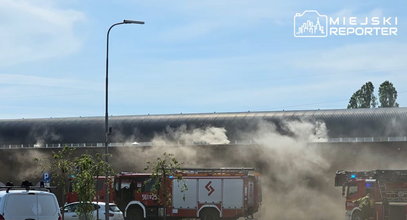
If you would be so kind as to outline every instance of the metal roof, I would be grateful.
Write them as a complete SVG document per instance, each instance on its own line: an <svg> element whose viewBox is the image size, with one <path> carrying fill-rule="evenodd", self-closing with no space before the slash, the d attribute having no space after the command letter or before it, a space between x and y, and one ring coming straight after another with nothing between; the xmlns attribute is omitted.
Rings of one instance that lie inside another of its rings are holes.
<svg viewBox="0 0 407 220"><path fill-rule="evenodd" d="M227 130L227 135L230 141L238 139L239 132L252 131L256 129L259 121L266 121L275 124L278 129L287 121L320 121L326 123L329 138L354 137L396 137L407 136L407 108L375 108L373 109L354 109L286 111L243 112L233 113L175 114L116 116L109 117L109 124L113 129L112 142L123 142L128 140L143 141L148 141L157 133L165 132L167 127L176 128L184 124L188 128L197 128L210 126L223 127ZM104 142L104 117L72 117L68 118L9 119L0 121L0 144L32 144L40 142L47 143L99 143Z"/></svg>

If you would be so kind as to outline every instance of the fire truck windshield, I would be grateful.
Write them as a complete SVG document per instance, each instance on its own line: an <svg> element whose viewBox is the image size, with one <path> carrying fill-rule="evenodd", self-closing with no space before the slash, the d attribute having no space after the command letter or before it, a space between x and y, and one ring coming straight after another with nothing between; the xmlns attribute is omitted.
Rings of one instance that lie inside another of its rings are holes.
<svg viewBox="0 0 407 220"><path fill-rule="evenodd" d="M123 189L124 188L129 189L130 187L131 181L130 180L122 179L121 183L121 187L119 188Z"/></svg>
<svg viewBox="0 0 407 220"><path fill-rule="evenodd" d="M355 184L349 184L347 188L347 196L350 196L358 192L358 186Z"/></svg>

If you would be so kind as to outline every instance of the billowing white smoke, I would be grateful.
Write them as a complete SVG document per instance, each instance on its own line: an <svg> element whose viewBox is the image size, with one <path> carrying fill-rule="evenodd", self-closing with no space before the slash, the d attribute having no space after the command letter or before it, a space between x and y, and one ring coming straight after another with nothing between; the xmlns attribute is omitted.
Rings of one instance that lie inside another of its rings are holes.
<svg viewBox="0 0 407 220"><path fill-rule="evenodd" d="M182 126L176 129L168 129L165 133L156 135L152 142L153 147L143 151L143 161L153 159L165 152L174 154L187 167L254 167L262 173L263 198L263 207L259 213L259 218L264 220L275 219L281 220L302 219L325 219L334 220L343 218L343 206L340 194L333 186L334 173L330 169L330 162L324 158L318 148L309 145L309 143L325 140L327 131L324 123L316 122L292 121L281 124L278 132L274 124L268 122L260 121L254 131L241 134L241 140L250 140L255 144L244 147L231 147L227 150L215 149L209 146L203 147L192 146L197 143L216 144L229 144L224 128L209 127L201 129L194 129L188 130L186 126Z"/></svg>
<svg viewBox="0 0 407 220"><path fill-rule="evenodd" d="M187 126L183 125L176 129L167 127L165 134L158 135L153 138L152 143L153 146L157 146L168 145L169 142L172 142L172 144L183 145L197 145L201 144L206 145L212 145L229 144L230 142L227 137L225 128L213 127L199 128L191 129L187 129Z"/></svg>
<svg viewBox="0 0 407 220"><path fill-rule="evenodd" d="M338 220L344 218L344 202L340 190L333 186L335 170L340 169L356 170L373 169L406 169L405 161L407 150L403 148L390 149L388 145L383 145L376 143L370 143L363 146L359 145L341 145L315 144L315 142L323 142L327 137L327 131L324 123L304 121L286 121L277 127L271 122L260 121L254 130L240 134L239 140L250 140L251 145L244 146L232 145L217 146L216 144L229 144L226 128L212 127L189 129L185 125L178 128L168 128L165 133L156 134L152 141L153 147L134 146L124 148L115 148L115 154L111 161L115 167L117 172L124 171L133 171L142 172L147 161L153 161L164 152L171 153L175 155L179 161L184 162L184 167L253 167L261 173L263 193L263 204L258 216L262 220L310 220ZM32 158L46 158L50 155L44 155L38 150L33 150L24 154L18 153L17 156L9 157L10 161L3 161L3 165L12 164L20 179L29 178L32 173L41 173L40 167L33 162ZM23 168L23 164L36 169ZM4 175L11 173L3 171Z"/></svg>
<svg viewBox="0 0 407 220"><path fill-rule="evenodd" d="M180 162L183 162L184 167L201 167L208 166L201 161L207 161L212 156L211 153L205 150L201 150L197 147L204 144L205 146L212 145L217 145L228 144L229 141L226 135L226 128L212 127L189 129L184 125L177 128L173 128L167 127L165 132L163 133L156 134L149 144L153 147L141 148L136 146L131 148L117 149L120 156L120 161L118 165L120 167L126 167L126 163L132 164L134 171L141 171L146 167L146 162L151 161L162 155L164 152L172 154L176 156ZM218 164L214 160L211 166L215 166Z"/></svg>
<svg viewBox="0 0 407 220"><path fill-rule="evenodd" d="M62 138L61 135L58 134L53 131L54 130L39 128L33 128L30 132L29 136L30 135L33 136L36 140L36 144L35 142L34 147L44 147L47 141L57 141L61 139Z"/></svg>
<svg viewBox="0 0 407 220"><path fill-rule="evenodd" d="M261 213L261 219L277 219L281 220L300 219L327 219L331 220L343 218L343 209L340 196L336 194L332 182L334 174L330 169L330 162L324 158L318 148L312 146L308 143L319 141L326 138L326 128L324 123L316 123L297 121L292 121L283 123L282 128L287 135L281 135L276 129L275 125L265 122L259 122L257 130L250 134L245 134L252 136L252 139L257 145L249 155L239 155L246 160L254 160L258 161L262 164L260 168L262 172L263 190L263 207Z"/></svg>

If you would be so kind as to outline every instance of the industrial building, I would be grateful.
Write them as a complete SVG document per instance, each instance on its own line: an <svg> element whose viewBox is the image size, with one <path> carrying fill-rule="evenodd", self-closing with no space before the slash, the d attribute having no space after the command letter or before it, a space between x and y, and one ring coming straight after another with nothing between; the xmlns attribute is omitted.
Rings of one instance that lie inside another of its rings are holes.
<svg viewBox="0 0 407 220"><path fill-rule="evenodd" d="M322 142L341 143L393 142L407 142L407 108L375 108L373 109L355 109L321 110L275 111L227 113L181 114L146 115L122 116L109 116L109 126L113 128L110 143L148 143L156 134L164 134L172 129L176 129L182 126L187 130L199 128L212 127L224 128L227 138L231 144L246 144L250 142L246 135L243 139L241 133L250 132L257 129L259 123L270 123L274 125L277 131L283 134L287 132L284 126L286 122L293 121L316 123L325 123L328 138L321 139ZM71 117L65 118L12 119L0 120L0 148L39 147L58 147L66 145L75 146L102 146L105 140L104 125L104 117Z"/></svg>

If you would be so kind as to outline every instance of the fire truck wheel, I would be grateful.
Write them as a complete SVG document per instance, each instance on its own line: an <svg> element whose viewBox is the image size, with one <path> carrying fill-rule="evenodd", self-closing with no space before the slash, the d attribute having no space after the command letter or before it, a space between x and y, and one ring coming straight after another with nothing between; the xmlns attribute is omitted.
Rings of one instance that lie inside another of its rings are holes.
<svg viewBox="0 0 407 220"><path fill-rule="evenodd" d="M363 220L361 216L361 213L358 211L354 211L354 214L353 212L351 220Z"/></svg>
<svg viewBox="0 0 407 220"><path fill-rule="evenodd" d="M203 211L200 218L202 220L218 220L220 219L218 213L215 209L207 209Z"/></svg>
<svg viewBox="0 0 407 220"><path fill-rule="evenodd" d="M142 220L144 219L143 212L140 208L136 207L132 207L134 208L131 208L128 212L126 220Z"/></svg>

